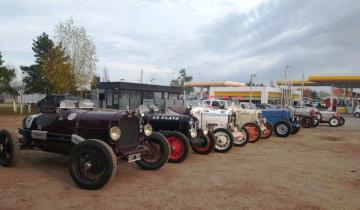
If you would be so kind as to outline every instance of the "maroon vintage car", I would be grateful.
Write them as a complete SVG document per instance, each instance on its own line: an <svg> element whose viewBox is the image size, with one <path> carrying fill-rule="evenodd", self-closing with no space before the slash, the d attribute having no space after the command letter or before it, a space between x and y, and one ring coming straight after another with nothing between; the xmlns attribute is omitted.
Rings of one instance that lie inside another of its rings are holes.
<svg viewBox="0 0 360 210"><path fill-rule="evenodd" d="M18 159L20 150L29 149L39 149L48 152L70 155L69 162L69 171L72 178L79 187L86 189L98 189L105 185L115 175L118 159L123 159L129 162L136 162L142 169L153 170L160 168L168 161L169 155L169 146L165 137L159 133L152 131L152 127L143 123L141 119L135 113L125 112L89 111L72 109L49 113L45 113L29 116L24 119L22 128L19 128L19 133L23 137L18 139L16 136L7 130L0 130L0 164L4 166L14 166Z"/></svg>

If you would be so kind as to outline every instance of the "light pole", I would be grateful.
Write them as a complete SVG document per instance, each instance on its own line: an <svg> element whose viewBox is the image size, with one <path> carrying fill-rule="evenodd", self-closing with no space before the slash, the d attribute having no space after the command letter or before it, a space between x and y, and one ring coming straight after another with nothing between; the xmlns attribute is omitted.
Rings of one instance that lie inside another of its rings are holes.
<svg viewBox="0 0 360 210"><path fill-rule="evenodd" d="M257 76L257 74L251 74L250 85L250 103L252 103L252 89L253 77Z"/></svg>

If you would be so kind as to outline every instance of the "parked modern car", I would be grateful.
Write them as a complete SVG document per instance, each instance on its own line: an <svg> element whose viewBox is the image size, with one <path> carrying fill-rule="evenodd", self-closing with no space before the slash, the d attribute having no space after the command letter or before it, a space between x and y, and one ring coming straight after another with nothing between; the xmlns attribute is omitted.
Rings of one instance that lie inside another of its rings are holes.
<svg viewBox="0 0 360 210"><path fill-rule="evenodd" d="M354 109L353 114L355 117L360 118L360 106L359 105Z"/></svg>
<svg viewBox="0 0 360 210"><path fill-rule="evenodd" d="M262 111L263 115L267 120L267 122L271 123L274 129L275 134L280 137L286 137L292 134L299 132L300 128L300 123L298 118L294 116L294 114L291 110L287 109L263 109Z"/></svg>
<svg viewBox="0 0 360 210"><path fill-rule="evenodd" d="M121 112L90 111L77 109L63 110L53 109L52 111L26 117L23 121L22 128L19 128L19 133L23 138L17 139L16 135L6 130L0 130L0 164L4 166L15 166L19 157L19 151L29 149L69 155L69 172L74 182L81 188L93 190L101 188L109 182L116 172L117 164L117 160L121 159L136 163L141 168L147 170L153 170L161 168L168 160L170 148L166 139L162 134L153 131L151 126L140 119L136 114L125 111Z"/></svg>

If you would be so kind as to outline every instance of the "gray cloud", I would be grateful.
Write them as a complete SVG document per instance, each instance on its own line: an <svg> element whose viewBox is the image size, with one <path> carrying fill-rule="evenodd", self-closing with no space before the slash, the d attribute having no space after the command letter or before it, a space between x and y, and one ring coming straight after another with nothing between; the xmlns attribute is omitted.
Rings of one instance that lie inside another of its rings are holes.
<svg viewBox="0 0 360 210"><path fill-rule="evenodd" d="M355 0L332 1L320 0L307 1L295 0L273 0L261 2L244 0L234 1L223 0L213 1L203 0L191 1L163 1L159 0L149 1L106 0L100 1L82 1L60 0L42 1L35 0L25 1L0 1L0 21L2 25L0 29L0 50L8 63L17 66L31 64L34 60L31 48L32 40L44 31L52 35L56 24L72 16L77 24L83 25L95 42L99 59L97 72L101 73L103 67L107 65L112 81L122 78L134 82L138 80L140 69L144 69L149 81L153 77L157 78L156 83L167 84L183 66L198 80L231 80L247 82L251 73L258 73L257 81L264 83L282 78L284 65L292 65L291 74L294 79L299 79L301 74L360 74L360 28L358 22L360 18L360 2Z"/></svg>

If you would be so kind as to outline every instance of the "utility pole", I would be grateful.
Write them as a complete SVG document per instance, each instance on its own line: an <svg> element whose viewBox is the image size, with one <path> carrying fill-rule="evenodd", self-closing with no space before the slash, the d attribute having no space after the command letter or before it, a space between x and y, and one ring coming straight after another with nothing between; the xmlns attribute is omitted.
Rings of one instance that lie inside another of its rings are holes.
<svg viewBox="0 0 360 210"><path fill-rule="evenodd" d="M142 85L143 81L143 69L141 69L141 73L140 82Z"/></svg>
<svg viewBox="0 0 360 210"><path fill-rule="evenodd" d="M250 85L250 98L249 102L252 103L252 89L253 77L257 76L257 74L251 74Z"/></svg>
<svg viewBox="0 0 360 210"><path fill-rule="evenodd" d="M304 92L304 74L302 74L302 83L301 92L300 107L303 108L304 100L304 94L303 96Z"/></svg>

